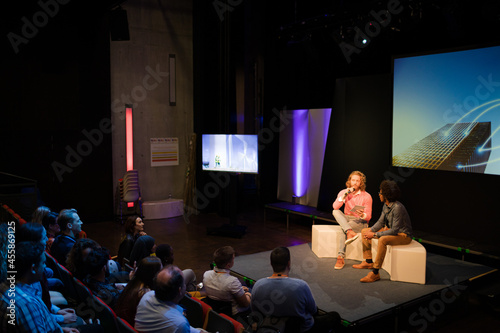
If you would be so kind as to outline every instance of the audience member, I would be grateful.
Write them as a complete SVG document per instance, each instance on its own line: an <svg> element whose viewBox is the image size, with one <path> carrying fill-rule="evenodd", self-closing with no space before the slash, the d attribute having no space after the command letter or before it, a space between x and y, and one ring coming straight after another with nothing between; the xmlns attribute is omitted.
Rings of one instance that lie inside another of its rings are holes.
<svg viewBox="0 0 500 333"><path fill-rule="evenodd" d="M177 266L169 265L162 269L158 274L155 280L154 290L147 292L141 299L138 306L135 321L135 329L141 332L147 333L151 332L174 333L186 333L207 332L203 330L191 327L187 319L183 314L183 308L178 305L179 301L184 297L186 292L184 278L181 270Z"/></svg>
<svg viewBox="0 0 500 333"><path fill-rule="evenodd" d="M57 297L60 299L64 299L63 295L49 290L56 288L65 288L61 280L52 278L53 274L52 270L48 267L44 267L44 272L40 280L32 284L32 288L34 289L34 295L38 296L45 304L52 315L60 325L76 324L78 318L78 324L83 324L83 321L77 317L74 310L70 308L61 309L52 303L53 298ZM34 242L42 244L45 249L47 240L46 231L41 224L32 222L21 225L18 229L16 240L18 242Z"/></svg>
<svg viewBox="0 0 500 333"><path fill-rule="evenodd" d="M270 257L273 273L270 277L259 279L255 284L252 290L252 311L255 311L267 317L273 316L278 317L297 317L302 318L301 327L301 332L328 332L332 330L340 328L341 322L339 314L335 312L330 312L319 316L316 304L308 284L303 280L289 277L291 265L290 250L285 247L278 247L273 250Z"/></svg>
<svg viewBox="0 0 500 333"><path fill-rule="evenodd" d="M174 252L172 247L168 244L161 244L156 247L156 257L160 258L164 267L168 265L173 265L174 261ZM186 287L187 291L196 291L196 275L192 269L183 269L183 275L186 283Z"/></svg>
<svg viewBox="0 0 500 333"><path fill-rule="evenodd" d="M231 314L234 318L238 315L249 311L251 299L252 296L247 287L242 285L239 279L230 274L230 268L234 265L235 251L231 246L225 246L220 248L219 248L214 252L213 259L216 265L213 270L207 271L204 273L203 280L203 284L208 298L216 301L231 302Z"/></svg>
<svg viewBox="0 0 500 333"><path fill-rule="evenodd" d="M57 221L59 225L61 230L61 234L56 237L52 245L51 250L51 255L61 264L65 266L66 264L66 259L67 255L75 243L78 235L80 233L83 222L81 221L76 209L63 209L59 214Z"/></svg>
<svg viewBox="0 0 500 333"><path fill-rule="evenodd" d="M42 225L43 225L47 233L48 240L47 242L46 251L49 253L56 236L60 233L60 227L58 223L57 222L58 213L52 212L51 212L42 218Z"/></svg>
<svg viewBox="0 0 500 333"><path fill-rule="evenodd" d="M83 281L92 292L95 295L102 299L105 303L111 307L114 307L122 289L121 285L115 286L115 284L110 282L108 268L109 253L107 249L101 247L93 250L89 253L85 261L87 272L88 270L88 275Z"/></svg>
<svg viewBox="0 0 500 333"><path fill-rule="evenodd" d="M336 199L333 204L333 209L332 213L338 223L343 230L342 239L338 243L338 254L337 261L334 267L336 269L342 269L346 265L344 261L346 246L358 238L358 234L362 229L367 227L371 218L372 210L372 198L370 194L365 191L366 187L366 177L361 171L352 171L346 182L346 189L341 190L338 194ZM340 210L345 203L344 212Z"/></svg>
<svg viewBox="0 0 500 333"><path fill-rule="evenodd" d="M117 303L114 309L116 314L120 317L124 319L133 326L135 323L135 316L139 302L143 295L153 289L153 281L157 273L163 268L161 260L153 255L142 259L137 266L137 269L133 272L133 276L118 298Z"/></svg>
<svg viewBox="0 0 500 333"><path fill-rule="evenodd" d="M147 235L144 229L144 223L141 217L137 215L132 215L126 220L125 227L125 235L121 242L119 246L118 252L118 256L117 261L123 266L125 263L124 259L128 260L130 259L130 255L136 240L141 236ZM133 267L133 262L129 264Z"/></svg>
<svg viewBox="0 0 500 333"><path fill-rule="evenodd" d="M40 281L44 271L45 265L45 259L44 246L38 242L20 242L16 244L16 265L15 292L11 291L10 286L14 281L6 280L0 287L2 293L1 297L0 312L1 322L0 331L5 332L11 332L13 327L15 332L79 332L77 328L61 327L50 313L43 302L35 293L32 284ZM9 310L15 303L15 315ZM14 321L15 327L11 322Z"/></svg>
<svg viewBox="0 0 500 333"><path fill-rule="evenodd" d="M130 265L134 267L138 263L144 258L148 256L155 252L156 248L155 240L152 236L145 235L138 238L137 239L134 245L130 255Z"/></svg>
<svg viewBox="0 0 500 333"><path fill-rule="evenodd" d="M77 240L69 252L66 259L66 266L69 271L73 274L73 276L82 281L85 279L88 273L87 268L85 262L88 256L92 251L101 247L97 242L91 239L87 238Z"/></svg>
<svg viewBox="0 0 500 333"><path fill-rule="evenodd" d="M380 183L379 200L384 203L381 215L378 221L370 228L366 228L362 230L363 252L363 257L365 260L361 264L353 265L354 268L361 269L374 269L368 275L359 281L368 283L380 280L379 270L383 263L387 249L387 245L406 245L411 243L413 231L410 218L408 212L401 202L398 201L401 193L396 181L385 180ZM371 240L374 238L379 238L377 255L374 262L372 259Z"/></svg>
<svg viewBox="0 0 500 333"><path fill-rule="evenodd" d="M47 240L48 240L46 232L42 225L34 222L30 222L19 226L16 233L16 242L30 241L40 243L46 247ZM54 289L62 287L62 282L58 279L53 279L53 272L51 268L45 267L43 275L41 281L41 297L46 305L50 310L50 296L49 289Z"/></svg>
<svg viewBox="0 0 500 333"><path fill-rule="evenodd" d="M48 215L51 211L50 208L49 208L45 206L40 206L36 208L32 215L32 222L42 224L43 218Z"/></svg>
<svg viewBox="0 0 500 333"><path fill-rule="evenodd" d="M44 219L51 213L58 215L56 212L52 212L48 207L44 206L40 206L33 212L32 217L32 222L38 223L40 224L44 224ZM86 238L87 236L85 232L86 231L81 230L77 236L77 238ZM54 235L55 236L59 233L60 229L59 227L58 230Z"/></svg>

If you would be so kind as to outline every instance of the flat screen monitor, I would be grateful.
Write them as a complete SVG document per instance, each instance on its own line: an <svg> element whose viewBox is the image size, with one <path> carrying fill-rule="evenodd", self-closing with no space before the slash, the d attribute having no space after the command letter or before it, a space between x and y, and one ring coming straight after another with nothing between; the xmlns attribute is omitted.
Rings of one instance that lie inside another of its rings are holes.
<svg viewBox="0 0 500 333"><path fill-rule="evenodd" d="M426 169L493 174L500 175L500 78L500 45L472 49L415 56L393 58L393 131L392 162L393 166Z"/></svg>
<svg viewBox="0 0 500 333"><path fill-rule="evenodd" d="M222 134L204 134L202 137L202 170L211 171L218 171L242 173L258 173L258 135Z"/></svg>

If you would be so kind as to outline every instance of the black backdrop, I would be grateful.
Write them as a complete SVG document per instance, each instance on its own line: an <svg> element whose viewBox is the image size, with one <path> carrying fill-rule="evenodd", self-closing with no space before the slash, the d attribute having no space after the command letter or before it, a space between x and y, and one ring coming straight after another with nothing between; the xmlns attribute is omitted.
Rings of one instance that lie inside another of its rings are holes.
<svg viewBox="0 0 500 333"><path fill-rule="evenodd" d="M2 77L0 85L2 100L0 128L0 171L37 180L39 191L38 204L44 204L56 212L64 208L76 208L84 223L111 219L113 215L113 197L111 136L108 124L101 128L101 122L110 119L110 43L108 23L109 5L108 1L71 1L62 3L35 0L7 3L2 21L2 58L1 67ZM19 43L17 53L7 37L10 32L20 37L29 36ZM40 20L36 32L23 27L33 22L35 16ZM39 3L52 4L50 17ZM84 134L92 132L93 140ZM24 219L31 218L23 214Z"/></svg>

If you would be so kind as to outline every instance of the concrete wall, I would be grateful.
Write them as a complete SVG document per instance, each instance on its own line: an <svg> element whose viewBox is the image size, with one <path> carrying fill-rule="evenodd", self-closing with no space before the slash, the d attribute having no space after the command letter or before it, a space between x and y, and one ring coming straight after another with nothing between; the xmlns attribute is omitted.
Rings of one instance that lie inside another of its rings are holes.
<svg viewBox="0 0 500 333"><path fill-rule="evenodd" d="M183 198L186 169L188 162L189 138L193 131L193 61L192 2L181 0L128 0L121 7L127 11L130 41L112 41L110 51L112 117L113 129L112 135L113 181L116 189L118 181L126 172L125 119L125 104L133 104L134 136L134 169L138 170L143 201L166 200L171 192L173 198ZM150 154L150 138L174 137L179 139L179 166L151 167ZM176 106L169 106L169 54L176 54Z"/></svg>

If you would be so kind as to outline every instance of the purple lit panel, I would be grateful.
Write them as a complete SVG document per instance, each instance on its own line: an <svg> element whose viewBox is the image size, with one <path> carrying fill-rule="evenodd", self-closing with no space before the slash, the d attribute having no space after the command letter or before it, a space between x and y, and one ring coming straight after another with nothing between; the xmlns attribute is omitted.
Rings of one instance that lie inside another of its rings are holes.
<svg viewBox="0 0 500 333"><path fill-rule="evenodd" d="M292 154L293 162L292 166L293 174L293 192L296 197L301 197L306 194L309 184L309 178L310 180L309 171L308 130L308 110L293 110L293 150Z"/></svg>

